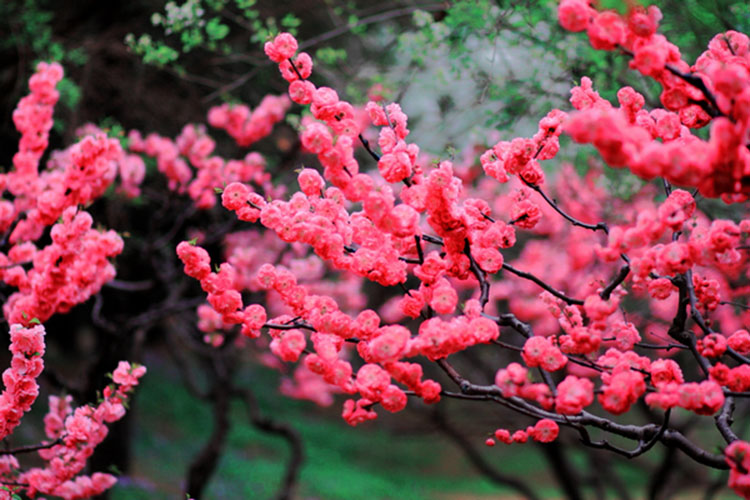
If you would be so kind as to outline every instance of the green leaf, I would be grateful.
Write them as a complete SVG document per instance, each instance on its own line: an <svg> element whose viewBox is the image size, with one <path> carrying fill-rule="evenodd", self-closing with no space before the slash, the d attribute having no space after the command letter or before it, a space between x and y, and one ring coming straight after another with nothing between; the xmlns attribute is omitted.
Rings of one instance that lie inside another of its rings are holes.
<svg viewBox="0 0 750 500"><path fill-rule="evenodd" d="M220 22L220 18L214 17L206 24L205 28L207 36L211 40L220 40L224 38L228 35L230 30L228 26Z"/></svg>

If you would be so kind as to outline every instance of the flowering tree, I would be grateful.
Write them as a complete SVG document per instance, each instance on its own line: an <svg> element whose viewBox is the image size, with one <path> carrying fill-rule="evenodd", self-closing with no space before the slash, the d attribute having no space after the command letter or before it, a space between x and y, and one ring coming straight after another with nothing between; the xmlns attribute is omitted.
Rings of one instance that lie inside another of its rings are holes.
<svg viewBox="0 0 750 500"><path fill-rule="evenodd" d="M750 498L750 445L732 425L750 395L750 334L747 330L747 244L750 222L743 205L750 193L750 38L733 30L715 36L693 66L681 59L679 49L657 32L661 14L657 7L633 7L625 14L597 9L585 0L561 0L558 22L568 31L585 32L594 48L628 54L631 68L661 84L660 108L646 109L644 96L629 86L617 91L617 106L601 98L588 77L571 90L571 110L552 110L540 120L536 135L472 148L459 160L432 159L410 142L406 113L374 91L363 107L342 100L334 89L312 83L313 61L286 32L265 43L265 52L289 84L288 96L268 96L253 110L244 105L214 107L207 124L225 131L243 148L270 134L293 104L310 109L300 122L299 138L305 151L318 159L297 171L298 191L272 180L262 156L252 151L241 159L220 158L204 126L188 125L176 139L133 131L122 144L91 125L82 130L80 142L53 154L40 172L62 69L56 65L40 65L13 118L22 138L10 172L0 178L8 197L0 203L0 230L5 232L1 280L16 290L6 301L3 313L10 324L12 361L0 399L6 437L35 400L44 349L42 323L97 294L105 284L127 291L140 285L116 280L112 259L124 250L117 233L92 229L93 219L84 208L116 189L120 200L135 199L145 189L147 161L155 165L168 197L189 197L191 213L208 212L219 203L247 226L242 231L193 225L157 277L170 292L164 303L125 322L128 328L145 328L155 320L196 305L173 286L175 258L202 289L197 324L206 344L192 348L215 362L213 385L204 395L214 404L215 430L190 469L185 492L199 497L226 441L228 402L241 396L255 425L286 437L294 453L279 497L291 496L301 457L294 431L260 415L249 391L232 380L239 350L253 350L258 361L277 368L293 362L294 372L281 385L283 394L330 405L337 394L347 394L341 415L350 426L376 419L380 410L397 413L412 404L438 405L446 397L499 405L531 420L527 427L487 429L486 445L555 441L568 432L586 446L632 459L662 445L708 468L729 470L728 485L741 497ZM5 497L21 493L86 498L113 486L114 477L101 474L73 479L106 434L106 425L124 416L124 402L146 369L121 361L100 401L72 409L70 398L51 398L44 443L5 451L1 471ZM581 144L592 144L609 168L620 168L651 182L629 200L616 200L597 184L603 168L594 166L582 177L566 164L553 177L542 167L558 155L562 134ZM16 455L37 450L50 467L21 470ZM155 254L182 230L183 218L148 245ZM710 198L720 198L732 208L730 217L712 217ZM525 496L536 497L529 485L501 478ZM380 297L362 290L368 280L385 289ZM106 330L119 330L95 311L92 319ZM218 247L224 256L213 265L209 247ZM693 432L693 422L705 422L711 432ZM479 364L468 355L485 352Z"/></svg>

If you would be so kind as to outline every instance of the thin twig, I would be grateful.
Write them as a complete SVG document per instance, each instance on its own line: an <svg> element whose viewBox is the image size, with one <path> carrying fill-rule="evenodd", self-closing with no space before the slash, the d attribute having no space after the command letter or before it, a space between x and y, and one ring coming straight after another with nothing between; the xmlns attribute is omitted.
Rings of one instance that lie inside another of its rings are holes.
<svg viewBox="0 0 750 500"><path fill-rule="evenodd" d="M550 198L540 186L535 184L532 184L520 177L524 184L540 194L549 205L564 218L574 225L594 231L600 230L607 234L609 233L609 226L604 222L600 222L596 224L585 223L573 217L560 208L556 201Z"/></svg>
<svg viewBox="0 0 750 500"><path fill-rule="evenodd" d="M507 263L503 263L502 268L507 271L525 279L532 281L545 290L570 305L583 305L584 301L570 297L552 287L533 274L519 270Z"/></svg>
<svg viewBox="0 0 750 500"><path fill-rule="evenodd" d="M14 448L12 449L0 450L0 455L13 455L27 453L50 448L59 444L63 442L63 437L60 437L55 440L51 442L25 446Z"/></svg>

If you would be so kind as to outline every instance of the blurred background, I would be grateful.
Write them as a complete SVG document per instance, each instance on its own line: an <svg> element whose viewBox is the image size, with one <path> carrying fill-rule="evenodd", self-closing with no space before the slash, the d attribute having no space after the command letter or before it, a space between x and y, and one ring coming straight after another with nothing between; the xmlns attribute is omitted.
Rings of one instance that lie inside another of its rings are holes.
<svg viewBox="0 0 750 500"><path fill-rule="evenodd" d="M531 423L503 409L473 402L445 401L436 409L417 404L394 416L382 414L377 421L352 429L340 419L342 396L328 407L279 395L280 378L290 375L270 367L254 349L209 348L202 343L194 308L202 301L199 285L183 275L174 256L174 245L202 226L214 258L221 259L219 243L225 234L247 228L220 207L198 214L185 196L165 195L164 180L153 179L142 196L126 205L114 195L90 207L97 223L127 235L125 252L117 260L119 286L106 287L97 298L46 324L50 346L42 395L67 390L81 402L92 401L114 359L134 359L149 367L129 414L93 458L92 470L114 470L121 478L110 499L180 498L190 472L194 481L202 458L213 453L213 468L202 478L203 498L276 498L293 468L296 498L329 500L521 498L521 481L542 498L724 498L725 475L699 468L664 449L627 463L595 450L576 448L576 437L565 433L557 444L484 448L484 438L497 427L521 428ZM55 60L66 68L50 148L59 150L75 141L77 128L91 122L122 140L130 129L175 138L186 123L205 123L209 108L227 102L257 106L265 95L285 93L286 83L262 52L262 42L278 31L291 31L315 60L313 82L337 89L341 98L357 104L366 104L368 92L377 92L400 104L409 117L410 141L437 158L474 158L478 147L536 132L538 120L552 108L567 109L568 90L589 75L600 94L612 101L619 87L629 84L646 96L647 105L658 105L658 86L629 70L623 55L592 50L584 37L561 31L556 22L555 1L321 1L249 0L127 1L3 0L0 13L0 168L8 169L19 139L10 117L37 62ZM681 48L685 60L694 61L717 31L750 31L750 7L746 1L668 0L656 2L664 14L661 32ZM302 154L296 133L302 110L296 106L270 136L244 149L220 131L212 131L220 156L238 159L253 150L263 154L274 183L291 185L302 162L316 160ZM624 199L641 187L642 182L607 169L601 183ZM476 380L494 376L492 354L479 351L464 361L476 370ZM41 433L44 405L38 405L19 439L37 442ZM564 145L562 158L585 170L592 150ZM382 305L393 293L365 289L360 293L371 308ZM244 391L241 397L223 400L217 387L229 380ZM602 1L603 6L624 9L624 2Z"/></svg>

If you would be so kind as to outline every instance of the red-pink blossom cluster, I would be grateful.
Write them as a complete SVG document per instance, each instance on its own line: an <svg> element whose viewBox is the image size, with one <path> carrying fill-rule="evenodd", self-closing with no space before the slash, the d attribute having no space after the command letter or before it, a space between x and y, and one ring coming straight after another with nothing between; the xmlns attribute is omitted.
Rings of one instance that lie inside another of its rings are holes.
<svg viewBox="0 0 750 500"><path fill-rule="evenodd" d="M248 153L243 160L228 160L213 154L216 143L206 132L203 126L186 125L174 141L154 133L150 134L144 139L138 131L131 131L129 135L129 150L137 153L141 153L156 159L158 169L168 180L169 188L181 193L186 191L199 209L208 209L216 205L217 191L230 182L252 182L261 187L270 195L278 193L270 186L270 174L265 171L265 160L258 152ZM133 189L133 183L127 185L129 189ZM197 170L194 174L191 166ZM125 177L122 186L126 186Z"/></svg>
<svg viewBox="0 0 750 500"><path fill-rule="evenodd" d="M379 134L378 143L383 154L378 161L378 169L385 180L390 183L395 183L409 180L415 172L416 162L420 149L414 144L406 144L405 139L409 132L407 125L407 117L398 104L394 103L383 106L374 101L369 101L365 109L368 113L373 125L382 127Z"/></svg>
<svg viewBox="0 0 750 500"><path fill-rule="evenodd" d="M573 114L554 110L541 120L535 137L499 141L478 160L433 161L420 157L418 147L407 143L407 117L398 104L372 101L363 110L378 131L377 147L361 111L329 88L311 83L312 62L289 33L279 35L264 48L289 83L289 95L296 104L309 105L312 117L302 119L300 137L304 150L317 155L323 173L309 165L297 171L300 191L273 199L243 180L225 183L221 203L241 219L271 229L282 243L272 244L262 236L250 240L267 248L233 249L216 273L205 250L183 241L177 249L187 274L201 281L210 305L199 309L200 328L207 332L237 327L246 336L264 341L277 360L302 366L285 384L286 393L329 402L323 383L353 397L344 403L343 418L352 425L376 418L378 405L392 412L403 410L409 395L431 403L452 394L425 376L417 356L437 363L465 394L483 394L552 418L514 433L502 428L486 444L553 440L561 426L590 418L597 409L615 415L626 413L640 400L661 411L679 407L701 415L715 415L735 392L750 392L750 374L742 357L750 353L750 335L742 328L750 313L732 311L731 302L750 295L746 282L748 222L709 218L696 204L697 192L707 196L744 192L746 152L737 151L747 133L745 114L732 99L745 99L744 73L739 68L723 74L708 59L745 67L742 36L729 35L727 44L739 54L733 59L714 41L698 67L688 68L668 42L655 33L660 16L658 9L632 9L627 16L595 10L586 0L563 0L560 5L561 24L575 31L587 30L594 47L632 53L633 67L662 82L664 109L645 110L645 98L629 86L619 90L617 107L600 97L587 77L572 92ZM577 142L592 143L610 166L625 167L645 179L665 178L666 200L657 203L657 186L648 185L626 202L612 198L602 187L601 171L596 165L582 178L567 164L557 178L545 177L539 162L555 157L563 130ZM378 311L343 308L344 298L299 280L312 269L320 282L327 268L389 286L401 285ZM495 372L495 386L478 386L461 377L447 361L452 356L482 343L515 355ZM357 140L377 163L378 170L365 171L353 156ZM689 130L707 122L718 115L707 142ZM242 291L264 292L264 304L244 305ZM500 328L510 328L525 338L521 347L518 338L499 341ZM688 82L699 76L708 88L706 92ZM671 187L699 187L696 193ZM696 367L683 373L688 358Z"/></svg>
<svg viewBox="0 0 750 500"><path fill-rule="evenodd" d="M522 357L527 366L534 367L538 366L547 371L555 371L559 370L565 366L568 360L559 348L552 343L549 338L538 336L533 336L526 340L522 353Z"/></svg>
<svg viewBox="0 0 750 500"><path fill-rule="evenodd" d="M750 444L746 441L736 440L730 444L724 451L726 461L729 466L730 470L728 485L740 496L746 499L750 497Z"/></svg>
<svg viewBox="0 0 750 500"><path fill-rule="evenodd" d="M10 328L10 350L12 354L11 366L3 372L2 378L5 388L0 397L0 439L3 439L14 431L19 424L24 413L29 411L39 393L39 389L36 379L44 368L43 357L45 350L44 336L46 331L42 325L37 325L30 328L26 328L19 324L12 324Z"/></svg>
<svg viewBox="0 0 750 500"><path fill-rule="evenodd" d="M646 403L652 406L664 409L675 407L681 407L695 412L702 415L714 415L724 403L725 397L720 385L714 380L706 380L699 383L693 382L685 383L681 369L675 361L667 359L661 359L653 362L649 369L651 382L655 387L657 391L648 394L645 399ZM720 379L726 376L726 372L721 373L721 367L728 369L725 365L720 363L711 369L712 379L715 373Z"/></svg>
<svg viewBox="0 0 750 500"><path fill-rule="evenodd" d="M87 405L72 409L69 398L50 397L50 411L45 418L45 428L48 438L60 443L38 451L40 457L48 464L44 467L37 467L29 469L18 476L18 482L26 484L24 488L27 495L33 497L39 494L57 496L67 500L87 498L101 494L116 483L116 478L110 474L96 472L90 476L77 475L85 468L86 462L96 447L107 435L108 429L106 424L115 422L123 417L126 411L125 405L130 394L146 371L145 367L121 361L112 375L113 383L104 389L102 401L97 406Z"/></svg>
<svg viewBox="0 0 750 500"><path fill-rule="evenodd" d="M481 316L472 318L465 316L457 316L448 321L437 317L429 319L421 323L418 336L409 345L409 353L419 353L431 360L441 359L474 345L488 343L496 339L499 335L499 329L496 323L489 319Z"/></svg>
<svg viewBox="0 0 750 500"><path fill-rule="evenodd" d="M212 127L223 129L242 147L247 147L270 134L275 124L282 120L291 104L289 97L266 95L256 109L251 111L247 105L233 105L225 104L213 107L209 110L207 120Z"/></svg>
<svg viewBox="0 0 750 500"><path fill-rule="evenodd" d="M419 215L405 204L393 209L393 196L385 186L381 191L372 191L364 203L363 211L349 214L345 207L346 200L340 189L333 187L323 190L323 179L314 171L305 169L300 172L300 183L310 194L301 191L294 194L289 201L274 200L269 203L245 184L237 182L229 184L222 193L222 202L225 207L236 212L241 220L253 222L259 220L266 227L275 231L283 241L305 243L311 246L317 255L329 262L337 269L350 271L385 285L398 284L406 279L406 264L399 260L398 246L409 236L413 240ZM387 214L391 225L391 234L385 234L373 225L374 214L382 214L379 220L384 220Z"/></svg>
<svg viewBox="0 0 750 500"><path fill-rule="evenodd" d="M527 368L517 363L513 362L498 370L495 375L495 385L498 386L503 397L509 398L517 396L528 400L535 401L544 409L551 409L555 400L548 385L544 383L532 383Z"/></svg>
<svg viewBox="0 0 750 500"><path fill-rule="evenodd" d="M50 410L44 420L46 434L49 439L60 443L39 450L39 455L49 464L43 468L32 468L22 472L16 457L8 454L0 465L0 471L5 483L12 486L5 491L16 493L24 492L31 497L41 494L52 495L71 500L91 497L100 494L114 485L117 479L109 474L95 473L91 476L76 476L84 467L88 458L107 433L106 423L111 423L123 417L125 413L124 403L146 370L144 366L132 366L123 360L112 375L114 384L105 388L102 401L96 406L81 406L73 412L70 395L64 398L50 396ZM14 431L24 413L29 411L39 392L36 380L44 367L43 356L45 352L45 329L41 324L28 328L14 323L10 329L10 349L13 355L11 366L3 374L4 391L0 396L0 410L1 418L0 437L4 438Z"/></svg>
<svg viewBox="0 0 750 500"><path fill-rule="evenodd" d="M740 392L750 391L750 366L745 364L730 368L723 363L717 362L709 371L711 379L720 385L726 387L731 391Z"/></svg>
<svg viewBox="0 0 750 500"><path fill-rule="evenodd" d="M359 392L363 397L358 401L350 400L344 407L344 417L351 425L373 418L375 414L369 409L376 403L393 412L402 410L407 402L405 392L390 382L392 378L403 384L430 403L439 399L440 386L429 380L422 380L421 366L402 362L400 358L414 356L429 348L421 336L412 339L407 329L401 326L379 326L380 320L375 311L365 310L354 319L342 311L331 297L309 293L306 286L299 285L295 276L287 270L266 264L258 269L256 280L261 289L274 290L289 308L290 312L270 319L263 305L253 304L243 307L241 294L234 288L234 269L229 263L222 263L219 273L210 272L210 258L205 250L198 246L183 241L177 248L178 255L185 265L185 273L200 281L214 310L222 315L221 320L224 324L241 324L242 334L256 339L263 328L267 328L271 338L270 349L280 360L288 362L297 361L307 346L308 340L302 330L311 330L310 338L314 351L304 357L304 366L311 372L319 375L328 383L349 394ZM497 336L498 330L494 323L484 318L474 318L473 342L486 342ZM357 350L366 363L354 376L351 364L343 358L345 341L352 338L358 339Z"/></svg>
<svg viewBox="0 0 750 500"><path fill-rule="evenodd" d="M52 314L68 312L73 306L86 301L92 295L98 292L104 284L115 276L115 268L109 260L123 251L123 240L113 231L101 232L92 228L93 219L86 211L79 211L73 206L66 209L62 215L60 222L54 225L50 233L52 242L40 250L31 243L14 246L7 256L0 254L0 261L4 265L0 277L6 283L19 289L8 298L2 309L9 322L29 325L34 318L44 323ZM27 272L22 266L28 263L33 266Z"/></svg>
<svg viewBox="0 0 750 500"><path fill-rule="evenodd" d="M52 127L54 106L59 98L59 93L56 89L56 85L63 77L63 68L57 63L48 64L43 62L38 64L36 72L31 78L29 82L31 93L20 100L13 114L13 121L17 129L22 135L19 144L19 151L14 155L13 160L14 171L2 177L1 186L5 189L6 185L11 192L17 196L25 194L31 184L35 182L38 176L39 162L43 153L47 149L49 133ZM2 227L3 232L8 226L4 222L8 217L4 214Z"/></svg>
<svg viewBox="0 0 750 500"><path fill-rule="evenodd" d="M573 375L568 375L563 381L558 384L555 399L555 410L559 413L565 415L577 415L586 407L593 403L594 397L594 385L589 379L577 377Z"/></svg>
<svg viewBox="0 0 750 500"><path fill-rule="evenodd" d="M12 243L34 240L40 237L45 227L55 223L59 219L66 208L80 205L85 206L103 194L113 181L117 173L117 164L123 157L119 142L99 133L93 135L88 135L66 150L53 155L46 170L40 174L26 174L24 170L17 169L7 174L7 190L14 195L15 217L25 212L25 218L18 220L9 238ZM15 219L11 216L2 230L6 230Z"/></svg>
<svg viewBox="0 0 750 500"><path fill-rule="evenodd" d="M558 8L561 26L572 31L586 31L594 48L604 50L622 50L632 58L630 66L660 83L663 88L660 98L665 110L643 111L644 98L626 87L617 94L621 105L619 109L603 106L590 107L574 100L573 104L584 112L574 114L564 128L576 141L594 144L609 164L615 167L626 166L634 173L648 180L660 176L678 184L698 187L703 195L711 197L721 196L738 201L746 199L750 186L746 179L750 171L750 153L746 147L745 140L750 122L750 39L744 34L732 31L716 35L706 50L692 66L682 60L679 49L656 31L661 14L657 7L651 6L646 10L632 7L625 17L613 11L598 12L585 0L563 0ZM700 128L710 122L712 126L709 141L700 139L681 127ZM584 80L582 87L591 87L590 81Z"/></svg>
<svg viewBox="0 0 750 500"><path fill-rule="evenodd" d="M646 386L644 373L650 366L649 358L637 355L634 351L621 352L614 348L609 348L597 361L597 365L607 369L601 373L602 391L598 396L598 400L604 409L614 414L621 414L627 412L636 401L640 397L646 392Z"/></svg>
<svg viewBox="0 0 750 500"><path fill-rule="evenodd" d="M544 173L538 162L554 158L559 150L559 137L563 130L562 126L568 115L560 110L553 110L539 122L538 132L531 139L517 138L510 141L500 141L482 155L480 159L483 168L486 174L503 183L508 181L508 174L519 175L527 184L538 185L544 183Z"/></svg>
<svg viewBox="0 0 750 500"><path fill-rule="evenodd" d="M494 438L488 438L485 442L486 445L491 447L495 445L497 441L506 444L518 443L522 444L527 442L529 438L542 443L548 443L554 441L557 437L559 433L559 427L557 423L550 419L540 419L534 426L530 426L523 430L518 430L512 433L506 429L500 428L494 431Z"/></svg>

